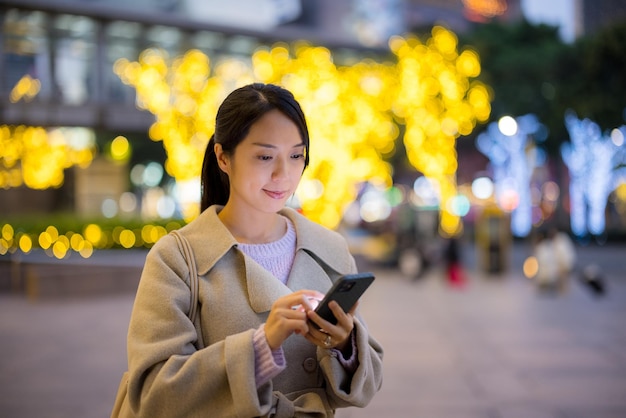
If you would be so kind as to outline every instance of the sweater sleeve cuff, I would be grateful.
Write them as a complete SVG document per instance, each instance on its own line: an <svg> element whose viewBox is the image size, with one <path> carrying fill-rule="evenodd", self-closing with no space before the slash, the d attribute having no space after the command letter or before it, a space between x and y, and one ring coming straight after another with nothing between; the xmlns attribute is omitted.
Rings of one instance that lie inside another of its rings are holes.
<svg viewBox="0 0 626 418"><path fill-rule="evenodd" d="M282 347L272 351L268 345L264 329L264 324L262 324L255 332L253 336L253 344L255 355L255 380L257 387L259 387L268 382L286 368L286 361Z"/></svg>
<svg viewBox="0 0 626 418"><path fill-rule="evenodd" d="M357 348L355 332L352 332L351 335L351 342L350 342L352 346L351 355L348 359L344 358L343 354L340 350L336 349L331 349L331 351L346 371L353 373L358 367L357 352Z"/></svg>

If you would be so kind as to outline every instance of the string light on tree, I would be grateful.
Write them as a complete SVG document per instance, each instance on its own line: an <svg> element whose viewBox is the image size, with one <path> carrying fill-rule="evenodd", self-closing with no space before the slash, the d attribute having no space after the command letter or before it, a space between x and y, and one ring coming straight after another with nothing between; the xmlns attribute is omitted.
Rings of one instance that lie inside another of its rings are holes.
<svg viewBox="0 0 626 418"><path fill-rule="evenodd" d="M514 235L521 237L527 236L532 228L532 206L530 188L531 177L537 164L537 154L533 142L528 140L534 135L534 140L543 140L536 134L540 132L541 125L535 115L529 114L516 118L505 116L490 124L485 132L481 133L478 137L476 143L478 149L489 158L494 180L496 200L501 209L511 213L511 230Z"/></svg>
<svg viewBox="0 0 626 418"><path fill-rule="evenodd" d="M570 172L570 219L572 231L576 236L583 236L587 234L600 235L605 231L605 212L608 195L619 187L626 178L626 147L623 140L626 126L614 130L609 134L603 134L598 124L589 119L580 119L572 112L568 112L565 117L565 124L570 136L571 142L562 144L561 155Z"/></svg>

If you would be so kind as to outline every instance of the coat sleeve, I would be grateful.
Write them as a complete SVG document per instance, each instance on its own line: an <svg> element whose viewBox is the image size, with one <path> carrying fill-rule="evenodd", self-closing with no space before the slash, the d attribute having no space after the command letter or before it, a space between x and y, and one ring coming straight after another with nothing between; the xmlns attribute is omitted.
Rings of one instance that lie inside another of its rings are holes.
<svg viewBox="0 0 626 418"><path fill-rule="evenodd" d="M326 390L329 402L333 409L352 406L365 407L382 387L383 369L383 348L369 333L364 321L360 316L357 311L354 321L358 366L354 373L347 372L333 351L321 348L317 349L318 361L328 383ZM348 253L345 258L350 262L350 272L357 273L357 268L354 258Z"/></svg>
<svg viewBox="0 0 626 418"><path fill-rule="evenodd" d="M382 385L383 368L382 370L383 351L382 347L374 338L370 336L367 327L357 315L354 322L355 326L358 366L354 373L347 372L336 357L335 353L330 350L318 348L318 360L328 383L327 392L330 405L334 408L353 406L365 407L380 389Z"/></svg>
<svg viewBox="0 0 626 418"><path fill-rule="evenodd" d="M199 350L194 346L197 336L194 325L187 316L190 306L190 292L187 282L189 272L173 237L164 236L148 254L136 296L130 321L127 346L130 376L128 389L131 408L139 417L179 417L212 416L262 416L271 406L271 385L265 385L257 390L254 381L254 350L252 341L254 329L229 336L225 339Z"/></svg>

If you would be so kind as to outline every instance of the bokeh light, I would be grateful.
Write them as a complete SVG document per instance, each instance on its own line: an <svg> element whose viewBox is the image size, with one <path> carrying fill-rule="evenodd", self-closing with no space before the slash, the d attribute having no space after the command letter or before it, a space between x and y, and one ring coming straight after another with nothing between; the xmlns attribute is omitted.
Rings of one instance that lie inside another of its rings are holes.
<svg viewBox="0 0 626 418"><path fill-rule="evenodd" d="M157 117L148 134L154 141L162 141L168 156L164 170L179 182L186 182L199 177L205 147L213 132L217 108L227 94L235 88L254 81L278 84L290 90L303 107L314 144L311 149L311 164L304 174L296 199L303 213L311 219L331 228L338 226L348 205L356 198L358 185L369 181L391 187L393 170L387 159L395 153L395 142L400 132L399 124L406 125L404 141L408 159L415 169L438 184L442 231L449 235L460 232L461 225L458 213L448 210L448 201L457 197L456 174L457 167L455 141L459 136L470 135L477 123L486 121L490 113L490 95L486 85L471 79L481 74L478 54L471 50L458 51L456 34L438 25L432 31L432 36L424 42L415 37L394 37L388 43L398 62L381 62L365 59L344 66L336 65L329 49L299 42L292 45L282 44L259 48L248 61L231 57L215 60L194 49L179 57L170 58L166 52L156 49L145 50L135 63L122 59L115 62L114 71L124 82L136 88L138 107L151 111ZM183 216L188 220L198 215L198 203L185 201L181 206ZM131 170L131 177L136 185L144 166Z"/></svg>
<svg viewBox="0 0 626 418"><path fill-rule="evenodd" d="M41 88L41 82L37 79L32 78L30 75L26 74L19 80L11 91L9 98L12 103L16 103L23 99L25 101L29 101L33 99L39 92Z"/></svg>
<svg viewBox="0 0 626 418"><path fill-rule="evenodd" d="M476 198L486 200L493 196L494 190L494 186L493 182L490 178L486 177L478 177L472 182L471 189L473 194Z"/></svg>
<svg viewBox="0 0 626 418"><path fill-rule="evenodd" d="M110 155L113 161L120 163L125 163L130 159L131 153L131 147L128 139L122 136L117 136L110 144Z"/></svg>
<svg viewBox="0 0 626 418"><path fill-rule="evenodd" d="M14 188L24 185L32 189L58 188L64 183L64 170L75 165L82 167L88 166L94 158L95 152L95 137L92 131L84 128L63 128L48 130L41 127L0 125L0 188Z"/></svg>
<svg viewBox="0 0 626 418"><path fill-rule="evenodd" d="M517 123L513 117L509 116L504 116L498 120L498 127L501 133L507 136L513 136L517 133L518 127Z"/></svg>
<svg viewBox="0 0 626 418"><path fill-rule="evenodd" d="M522 237L526 236L530 233L533 223L533 202L531 185L535 169L545 162L541 157L536 144L542 137L541 126L535 114L528 114L514 118L510 116L501 117L499 121L489 124L487 130L479 135L476 140L477 149L490 159L490 174L493 178L495 190L495 200L502 210L511 213L511 231L515 236ZM539 132L539 137L535 136Z"/></svg>
<svg viewBox="0 0 626 418"><path fill-rule="evenodd" d="M565 124L570 136L571 142L566 142L561 145L561 155L569 170L570 178L569 192L570 204L570 220L572 232L579 237L589 234L598 236L603 233L606 227L606 208L609 196L621 183L626 162L626 150L623 140L623 132L626 132L626 126L613 129L609 135L603 133L598 124L587 118L580 120L574 112L568 112L565 117Z"/></svg>
<svg viewBox="0 0 626 418"><path fill-rule="evenodd" d="M394 111L406 124L404 143L410 163L427 177L437 182L440 196L441 230L446 236L461 233L462 224L459 216L448 210L448 201L457 195L456 174L457 167L456 138L462 135L470 135L477 122L485 122L491 113L489 92L486 86L470 78L480 74L478 55L472 51L458 52L456 35L443 27L437 26L432 29L432 38L424 42L415 37L403 38L394 36L390 41L390 47L398 59L397 70L399 82L397 99L394 104Z"/></svg>
<svg viewBox="0 0 626 418"><path fill-rule="evenodd" d="M537 275L539 268L538 260L535 256L531 256L527 258L526 259L523 264L523 272L525 277L529 279L533 278Z"/></svg>

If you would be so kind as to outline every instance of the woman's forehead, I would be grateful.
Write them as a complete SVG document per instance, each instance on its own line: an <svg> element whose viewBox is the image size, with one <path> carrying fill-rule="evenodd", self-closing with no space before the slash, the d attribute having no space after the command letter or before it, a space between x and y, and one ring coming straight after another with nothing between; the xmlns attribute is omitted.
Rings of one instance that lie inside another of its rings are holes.
<svg viewBox="0 0 626 418"><path fill-rule="evenodd" d="M277 110L272 110L264 115L252 125L244 141L250 144L269 147L279 145L287 145L293 147L304 145L302 137L297 125L289 118L281 112Z"/></svg>

